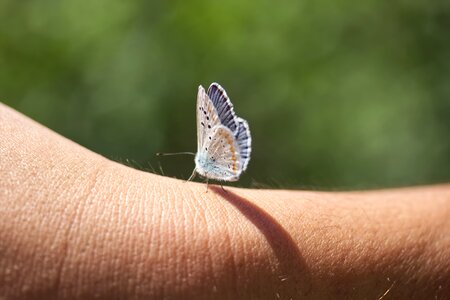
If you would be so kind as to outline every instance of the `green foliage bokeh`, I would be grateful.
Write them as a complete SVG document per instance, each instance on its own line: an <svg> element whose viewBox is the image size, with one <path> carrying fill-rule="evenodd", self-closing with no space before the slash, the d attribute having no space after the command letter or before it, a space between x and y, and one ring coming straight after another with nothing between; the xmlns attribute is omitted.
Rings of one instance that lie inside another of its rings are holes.
<svg viewBox="0 0 450 300"><path fill-rule="evenodd" d="M166 175L187 178L194 167L192 157L157 158L155 152L196 151L195 108L197 87L216 81L225 87L233 102L238 115L248 120L253 136L253 153L249 168L238 185L247 186L335 189L369 188L444 182L450 179L450 2L442 0L354 1L307 0L303 1L172 1L68 0L64 1L0 0L0 100L67 137L109 158L158 171L160 163Z"/></svg>

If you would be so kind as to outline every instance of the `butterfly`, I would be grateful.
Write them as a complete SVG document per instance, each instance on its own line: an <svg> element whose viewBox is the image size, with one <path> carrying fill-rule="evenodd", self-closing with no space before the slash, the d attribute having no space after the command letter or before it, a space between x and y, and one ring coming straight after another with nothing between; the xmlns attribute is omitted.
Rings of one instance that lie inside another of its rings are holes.
<svg viewBox="0 0 450 300"><path fill-rule="evenodd" d="M237 181L241 175L247 168L250 159L252 139L247 121L237 116L234 111L233 105L224 89L217 83L212 83L209 87L207 91L200 85L198 89L197 100L197 152L195 156L195 168L189 180L193 179L196 173L207 179L212 179L220 181Z"/></svg>

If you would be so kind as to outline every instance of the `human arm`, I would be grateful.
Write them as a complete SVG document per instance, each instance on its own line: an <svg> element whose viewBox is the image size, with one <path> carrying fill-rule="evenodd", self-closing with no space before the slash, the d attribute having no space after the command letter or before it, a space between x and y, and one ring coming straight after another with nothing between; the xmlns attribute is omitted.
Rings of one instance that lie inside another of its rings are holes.
<svg viewBox="0 0 450 300"><path fill-rule="evenodd" d="M197 299L266 299L377 298L386 293L396 299L443 297L450 294L450 186L446 185L365 192L323 192L226 188L227 192L212 186L207 194L204 184L180 181L132 169L104 158L64 138L7 107L0 104L0 297L19 299L59 298L63 299L110 298Z"/></svg>

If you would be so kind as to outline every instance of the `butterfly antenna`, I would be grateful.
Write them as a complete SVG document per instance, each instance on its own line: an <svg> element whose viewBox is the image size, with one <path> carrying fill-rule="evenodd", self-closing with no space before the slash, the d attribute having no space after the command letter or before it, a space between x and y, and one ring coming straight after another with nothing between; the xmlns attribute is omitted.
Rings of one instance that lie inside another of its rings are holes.
<svg viewBox="0 0 450 300"><path fill-rule="evenodd" d="M195 157L195 153L191 152L185 152L169 153L158 153L160 152L156 153L156 156L164 156L179 155L194 155Z"/></svg>

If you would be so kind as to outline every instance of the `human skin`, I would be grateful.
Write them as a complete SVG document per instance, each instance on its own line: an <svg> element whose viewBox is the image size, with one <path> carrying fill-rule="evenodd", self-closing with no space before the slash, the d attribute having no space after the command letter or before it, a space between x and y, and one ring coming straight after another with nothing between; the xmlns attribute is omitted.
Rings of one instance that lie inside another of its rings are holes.
<svg viewBox="0 0 450 300"><path fill-rule="evenodd" d="M327 192L247 189L211 186L208 193L204 184L178 180L136 170L111 161L72 142L5 106L0 103L0 299L345 299L450 299L450 185L442 185L361 192Z"/></svg>

